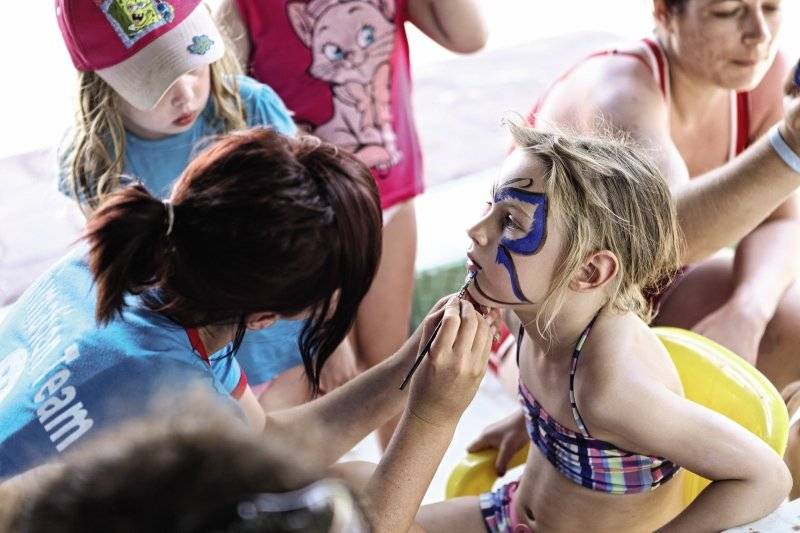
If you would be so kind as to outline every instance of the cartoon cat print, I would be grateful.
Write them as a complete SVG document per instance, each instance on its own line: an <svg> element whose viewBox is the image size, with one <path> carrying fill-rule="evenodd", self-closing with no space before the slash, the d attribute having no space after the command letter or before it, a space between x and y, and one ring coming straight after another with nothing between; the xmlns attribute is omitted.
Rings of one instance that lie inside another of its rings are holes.
<svg viewBox="0 0 800 533"><path fill-rule="evenodd" d="M312 52L312 63L308 71L312 76L330 84L333 92L333 115L330 120L314 129L313 134L353 152L368 166L384 171L401 160L402 156L396 145L396 137L392 125L391 100L391 57L395 35L394 17L395 9L394 0L312 0L308 2L292 2L287 5L288 16L294 30L301 40Z"/></svg>

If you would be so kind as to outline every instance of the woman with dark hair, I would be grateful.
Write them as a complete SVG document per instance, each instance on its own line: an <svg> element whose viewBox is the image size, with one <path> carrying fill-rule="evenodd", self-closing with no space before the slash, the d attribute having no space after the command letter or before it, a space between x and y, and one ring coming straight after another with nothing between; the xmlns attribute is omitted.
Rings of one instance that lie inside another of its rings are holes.
<svg viewBox="0 0 800 533"><path fill-rule="evenodd" d="M61 260L22 296L0 328L0 476L16 475L81 442L86 436L140 413L147 402L157 394L173 394L176 402L191 383L202 382L224 400L235 399L250 425L257 431L281 435L299 449L309 450L322 468L332 464L372 430L400 412L405 404L407 412L393 446L370 482L368 494L388 524L408 526L452 434L456 421L474 394L484 370L491 337L490 325L467 303L441 304L396 355L335 392L302 407L264 414L234 356L246 332L265 328L281 317L305 317L300 347L309 381L315 389L326 360L347 333L378 264L381 241L381 216L377 191L368 169L351 155L313 137L289 138L267 130L256 129L226 135L194 160L178 180L169 199L162 202L137 184L113 193L88 222L87 247ZM442 327L407 396L397 388L418 352L423 329L428 335L440 319ZM411 482L395 488L399 472L414 474Z"/></svg>

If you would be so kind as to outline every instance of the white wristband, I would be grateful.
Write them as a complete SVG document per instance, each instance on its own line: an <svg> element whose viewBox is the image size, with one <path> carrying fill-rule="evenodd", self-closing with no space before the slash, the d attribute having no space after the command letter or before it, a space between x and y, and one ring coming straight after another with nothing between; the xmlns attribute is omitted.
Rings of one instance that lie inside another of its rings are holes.
<svg viewBox="0 0 800 533"><path fill-rule="evenodd" d="M796 173L800 173L800 157L785 141L779 131L778 124L772 128L768 134L769 141L772 147L777 154L784 162L788 166Z"/></svg>

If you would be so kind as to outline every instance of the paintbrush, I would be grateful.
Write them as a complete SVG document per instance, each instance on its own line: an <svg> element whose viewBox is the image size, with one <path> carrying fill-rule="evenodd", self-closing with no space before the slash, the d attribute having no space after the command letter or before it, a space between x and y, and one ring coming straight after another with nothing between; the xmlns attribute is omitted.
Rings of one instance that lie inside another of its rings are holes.
<svg viewBox="0 0 800 533"><path fill-rule="evenodd" d="M431 335L425 344L405 378L400 386L400 390L404 389L408 383L425 356L430 350L432 345L442 326L442 321L440 320L437 324ZM457 295L457 300L462 300L466 294L467 289L477 274L477 270L469 272L467 276L464 284L459 291Z"/></svg>

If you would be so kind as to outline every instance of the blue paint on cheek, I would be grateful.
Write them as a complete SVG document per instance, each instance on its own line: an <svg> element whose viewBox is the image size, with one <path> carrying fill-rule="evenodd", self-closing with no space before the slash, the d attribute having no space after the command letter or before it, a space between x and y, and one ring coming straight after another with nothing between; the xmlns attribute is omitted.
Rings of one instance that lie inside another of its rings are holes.
<svg viewBox="0 0 800 533"><path fill-rule="evenodd" d="M521 301L530 302L525 296L522 291L514 264L504 246L500 246L497 253L496 262L503 265L509 273L513 293Z"/></svg>
<svg viewBox="0 0 800 533"><path fill-rule="evenodd" d="M495 203L509 199L514 199L534 205L533 219L530 230L523 238L516 239L502 238L498 247L496 262L504 266L508 272L514 294L519 300L530 303L523 293L515 266L510 255L512 253L523 255L533 255L540 249L546 238L546 225L548 205L546 195L539 193L535 193L515 188L506 188L498 191L495 197Z"/></svg>

